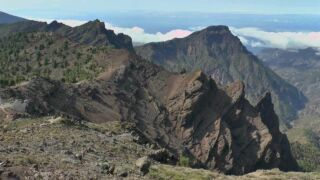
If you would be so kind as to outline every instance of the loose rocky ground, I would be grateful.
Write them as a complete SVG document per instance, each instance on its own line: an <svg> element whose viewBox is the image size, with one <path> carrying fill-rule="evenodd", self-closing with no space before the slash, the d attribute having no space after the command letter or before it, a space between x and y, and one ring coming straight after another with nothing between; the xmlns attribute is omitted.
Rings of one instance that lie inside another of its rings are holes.
<svg viewBox="0 0 320 180"><path fill-rule="evenodd" d="M13 122L2 123L0 130L0 169L1 179L17 176L27 179L87 179L91 178L96 179L117 179L121 177L127 177L131 179L141 178L139 171L134 164L137 158L144 156L149 153L151 149L148 144L142 145L136 143L138 137L134 135L128 130L120 125L119 123L113 122L98 125L90 123L86 123L82 125L75 124L68 120L60 118L47 117L39 119L20 119Z"/></svg>
<svg viewBox="0 0 320 180"><path fill-rule="evenodd" d="M256 179L320 179L320 173L283 173L277 170L265 171L259 171L242 176L227 176L212 171L192 169L184 167L165 165L153 162L148 174L143 176L136 164L136 160L149 154L155 150L154 146L147 144L143 144L140 138L131 131L130 125L122 125L118 122L111 122L102 124L84 123L80 125L69 120L59 117L46 117L35 119L20 119L9 122L2 122L0 125L0 179L76 179L184 179Z"/></svg>

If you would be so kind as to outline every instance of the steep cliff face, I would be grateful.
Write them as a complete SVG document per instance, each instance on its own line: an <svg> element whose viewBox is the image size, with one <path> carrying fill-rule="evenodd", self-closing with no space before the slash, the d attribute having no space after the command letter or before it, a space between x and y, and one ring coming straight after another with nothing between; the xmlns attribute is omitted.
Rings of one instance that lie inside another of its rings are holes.
<svg viewBox="0 0 320 180"><path fill-rule="evenodd" d="M287 138L279 132L278 119L273 110L271 99L269 93L255 108L245 99L244 86L241 82L233 83L224 88L219 88L213 80L200 71L188 74L176 74L168 72L131 54L125 59L105 66L105 71L94 80L75 84L64 84L58 81L54 81L41 78L35 79L26 84L1 90L0 95L2 103L0 115L8 120L13 117L26 116L40 116L48 114L58 114L71 117L77 120L85 120L100 123L112 121L118 121L134 123L137 130L141 132L145 137L158 146L166 148L178 157L181 153L195 160L195 165L231 174L242 174L254 171L261 168L280 168L284 170L298 170L298 166L291 156L290 147L287 143ZM24 102L24 112L18 111L12 104L17 100Z"/></svg>
<svg viewBox="0 0 320 180"><path fill-rule="evenodd" d="M92 45L97 46L105 45L114 46L114 47L119 49L124 48L129 50L133 50L132 42L131 38L128 36L121 33L119 34L115 34L113 30L107 30L104 23L99 21L100 20L96 20L94 21L90 21L84 25L72 28L68 29L70 30L59 32L63 35L69 38L74 41L84 44Z"/></svg>
<svg viewBox="0 0 320 180"><path fill-rule="evenodd" d="M151 43L135 48L137 54L148 60L164 67L169 71L180 72L185 70L189 72L201 69L206 74L212 77L217 83L225 85L239 80L244 82L246 87L247 97L250 102L254 104L258 102L260 97L264 95L267 91L271 92L275 103L275 107L277 112L283 120L290 120L294 119L297 111L303 107L306 100L304 96L293 86L282 79L262 63L258 58L253 55L243 46L238 38L231 34L227 26L212 26L200 31L196 32L185 38L157 43Z"/></svg>

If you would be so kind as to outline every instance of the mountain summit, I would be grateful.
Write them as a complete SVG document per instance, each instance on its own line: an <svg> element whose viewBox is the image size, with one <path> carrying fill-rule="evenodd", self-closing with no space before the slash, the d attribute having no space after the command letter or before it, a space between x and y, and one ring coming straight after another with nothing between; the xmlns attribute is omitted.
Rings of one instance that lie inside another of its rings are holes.
<svg viewBox="0 0 320 180"><path fill-rule="evenodd" d="M288 120L294 119L297 111L303 107L306 100L304 96L293 86L288 83L263 64L260 60L246 49L238 38L231 33L228 27L224 26L212 26L203 30L196 32L185 38L156 43L151 43L135 48L137 53L144 58L148 60L164 67L168 70L174 72L189 71L189 72L200 69L219 83L223 85L240 80L244 82L246 88L247 96L251 103L256 104L261 96L267 91L271 91L275 104L276 111L280 115L281 119Z"/></svg>

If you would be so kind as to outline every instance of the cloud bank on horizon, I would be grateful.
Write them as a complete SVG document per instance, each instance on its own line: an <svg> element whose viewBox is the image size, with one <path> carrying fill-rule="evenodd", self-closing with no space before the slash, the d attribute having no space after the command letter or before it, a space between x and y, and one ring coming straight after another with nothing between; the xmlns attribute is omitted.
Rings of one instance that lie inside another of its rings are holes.
<svg viewBox="0 0 320 180"><path fill-rule="evenodd" d="M316 48L320 50L320 32L271 32L262 30L262 29L250 27L246 28L240 28L230 27L231 32L238 37L244 45L256 48L257 47L265 47L287 49L298 49L310 47ZM123 33L128 35L132 37L133 42L141 44L145 43L154 42L158 42L170 40L176 38L183 38L188 36L195 31L203 29L201 27L197 27L188 29L178 29L172 30L166 33L156 32L158 33L147 33L143 28L137 27L126 28L128 27L119 27L106 22L105 23L106 28L109 29L114 30L115 33ZM88 21L72 20L57 20L63 23L72 27L78 26L86 23ZM54 20L48 19L35 19L33 20L45 21L49 23Z"/></svg>
<svg viewBox="0 0 320 180"><path fill-rule="evenodd" d="M234 34L238 36L241 41L246 45L253 47L272 47L284 49L292 48L293 49L299 49L309 47L320 49L320 32L269 32L256 28L233 28L232 26L231 30Z"/></svg>

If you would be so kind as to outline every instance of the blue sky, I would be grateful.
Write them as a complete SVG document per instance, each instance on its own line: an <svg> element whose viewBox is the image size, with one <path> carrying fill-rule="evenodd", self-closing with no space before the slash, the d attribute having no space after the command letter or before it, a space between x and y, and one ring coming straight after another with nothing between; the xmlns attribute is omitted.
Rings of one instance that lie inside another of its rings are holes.
<svg viewBox="0 0 320 180"><path fill-rule="evenodd" d="M0 0L1 5L0 10L3 11L22 16L42 16L59 18L59 16L76 15L81 13L85 13L87 14L113 12L114 13L126 11L138 11L142 10L146 11L171 12L179 12L188 11L210 13L230 12L234 13L265 14L320 14L320 0L155 0L78 0L4 0Z"/></svg>

